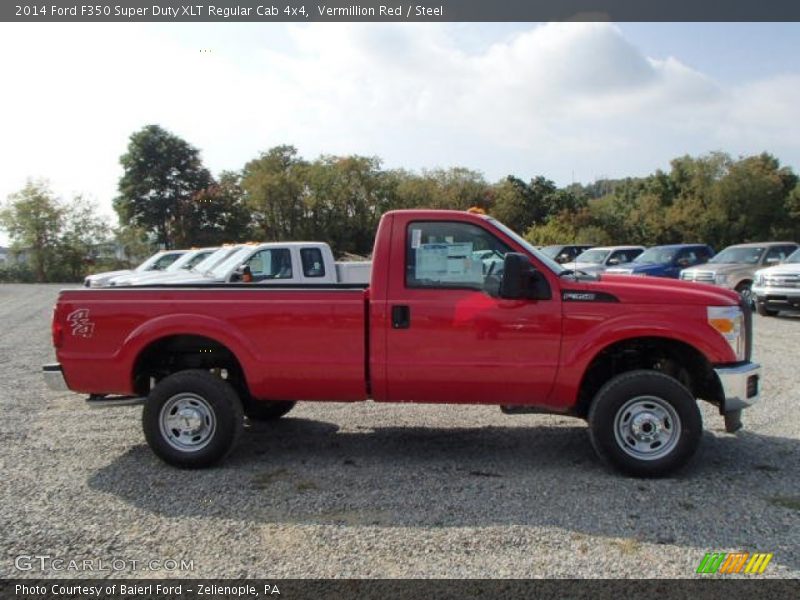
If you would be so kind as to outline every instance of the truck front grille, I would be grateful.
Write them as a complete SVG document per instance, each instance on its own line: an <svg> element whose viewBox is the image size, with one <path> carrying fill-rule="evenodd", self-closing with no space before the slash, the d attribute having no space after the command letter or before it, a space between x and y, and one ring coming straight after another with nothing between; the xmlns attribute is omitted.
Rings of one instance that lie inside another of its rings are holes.
<svg viewBox="0 0 800 600"><path fill-rule="evenodd" d="M767 287L786 288L800 288L800 275L790 274L784 275L767 275L764 280Z"/></svg>
<svg viewBox="0 0 800 600"><path fill-rule="evenodd" d="M681 277L686 280L698 282L713 283L714 281L714 273L707 271L694 271L696 272L685 273L687 272L682 273Z"/></svg>

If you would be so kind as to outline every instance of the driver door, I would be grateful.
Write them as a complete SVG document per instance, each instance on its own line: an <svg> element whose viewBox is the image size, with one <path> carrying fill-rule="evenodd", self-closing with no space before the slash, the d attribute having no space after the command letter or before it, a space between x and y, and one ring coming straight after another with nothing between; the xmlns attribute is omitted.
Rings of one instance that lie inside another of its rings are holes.
<svg viewBox="0 0 800 600"><path fill-rule="evenodd" d="M391 264L404 264L403 276L391 277L388 289L386 349L387 401L402 402L517 404L545 404L554 383L559 359L561 335L561 307L559 293L555 290L550 300L507 300L490 297L482 291L487 274L502 268L502 259L506 252L518 250L489 230L475 224L458 221L421 221L406 223L404 239L393 243Z"/></svg>

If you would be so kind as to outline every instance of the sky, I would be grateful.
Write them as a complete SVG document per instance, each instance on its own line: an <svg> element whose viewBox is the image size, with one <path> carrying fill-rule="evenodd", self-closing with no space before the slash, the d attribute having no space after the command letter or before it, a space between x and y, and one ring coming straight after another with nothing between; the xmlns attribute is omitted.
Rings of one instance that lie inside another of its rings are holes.
<svg viewBox="0 0 800 600"><path fill-rule="evenodd" d="M1 23L0 40L0 201L24 186L27 179L45 179L58 197L82 194L96 200L100 214L109 215L129 136L146 124L157 123L197 147L210 171L235 170L275 145L292 144L309 160L323 154L357 154L381 157L385 168L425 169L460 165L481 172L492 182L513 174L526 180L542 174L560 185L606 177L641 176L668 167L671 158L720 150L736 156L768 151L800 173L800 24L506 23L349 24L129 23L111 24Z"/></svg>

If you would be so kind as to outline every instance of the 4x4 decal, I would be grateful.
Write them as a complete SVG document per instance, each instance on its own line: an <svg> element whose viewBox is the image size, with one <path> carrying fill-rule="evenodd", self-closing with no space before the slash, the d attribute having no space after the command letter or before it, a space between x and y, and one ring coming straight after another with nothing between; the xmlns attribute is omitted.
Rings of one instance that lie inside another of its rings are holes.
<svg viewBox="0 0 800 600"><path fill-rule="evenodd" d="M70 323L72 335L86 338L90 338L92 336L94 329L94 323L89 320L89 309L77 309L69 314L66 319Z"/></svg>

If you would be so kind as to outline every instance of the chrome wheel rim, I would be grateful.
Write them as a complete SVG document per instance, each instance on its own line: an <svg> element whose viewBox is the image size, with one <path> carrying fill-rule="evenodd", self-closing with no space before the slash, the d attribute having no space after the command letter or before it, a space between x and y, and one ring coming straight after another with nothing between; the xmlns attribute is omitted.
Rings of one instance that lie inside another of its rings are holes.
<svg viewBox="0 0 800 600"><path fill-rule="evenodd" d="M193 452L198 451L208 445L216 429L216 416L211 406L205 398L192 393L182 393L171 397L163 406L160 412L159 419L160 430L163 437L172 448L184 452Z"/></svg>
<svg viewBox="0 0 800 600"><path fill-rule="evenodd" d="M638 396L627 401L616 413L614 424L614 431L617 443L626 454L639 460L656 460L665 456L672 452L677 444L681 434L681 422L674 408L667 401L655 396Z"/></svg>

